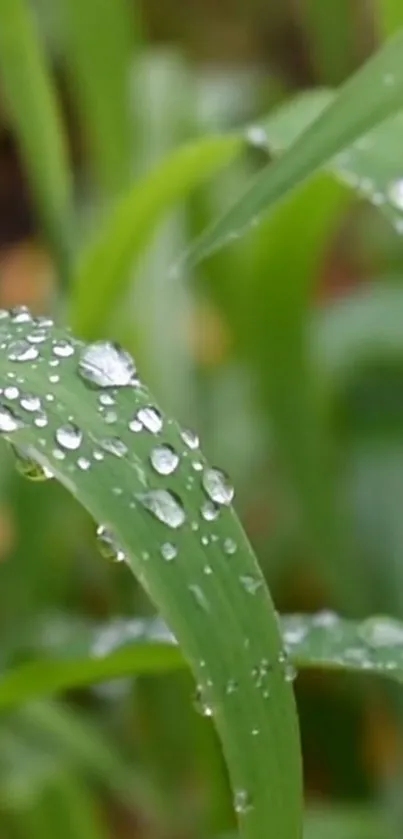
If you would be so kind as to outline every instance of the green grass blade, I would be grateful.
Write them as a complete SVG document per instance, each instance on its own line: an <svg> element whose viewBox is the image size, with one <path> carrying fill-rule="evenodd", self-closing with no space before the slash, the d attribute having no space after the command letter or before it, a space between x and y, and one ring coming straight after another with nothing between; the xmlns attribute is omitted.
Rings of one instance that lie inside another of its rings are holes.
<svg viewBox="0 0 403 839"><path fill-rule="evenodd" d="M218 474L209 470L193 439L185 436L174 422L159 413L143 385L130 385L134 371L128 358L110 344L93 346L91 352L101 352L91 365L88 347L52 326L31 321L25 311L0 319L0 372L2 388L15 379L22 393L10 403L6 392L1 398L0 419L4 436L52 472L95 518L112 533L117 541L113 553L126 558L122 571L128 566L141 582L175 634L199 682L205 708L212 714L226 754L242 835L248 839L266 839L268 832L293 839L301 835L301 773L298 731L293 695L277 620L263 577L229 501L233 493ZM219 515L201 514L211 494L219 501ZM170 464L167 474L160 457L159 446L171 446L179 459L172 470L172 453L165 451L163 462ZM113 399L113 406L104 406L105 396ZM99 384L88 382L91 374Z"/></svg>
<svg viewBox="0 0 403 839"><path fill-rule="evenodd" d="M326 84L335 85L340 83L353 70L354 54L354 34L355 10L349 0L332 0L326 5L320 0L305 0L302 11L304 25L308 32L310 44L310 51L321 82Z"/></svg>
<svg viewBox="0 0 403 839"><path fill-rule="evenodd" d="M90 165L94 171L97 183L107 197L112 197L125 188L131 175L133 148L133 137L130 101L130 70L133 57L134 37L134 17L126 0L68 0L64 0L62 9L66 39L65 62L87 139Z"/></svg>
<svg viewBox="0 0 403 839"><path fill-rule="evenodd" d="M34 20L25 0L0 0L0 70L3 90L9 113L19 144L24 165L39 215L53 251L61 275L65 278L70 246L71 220L71 188L65 139L55 91L38 37Z"/></svg>
<svg viewBox="0 0 403 839"><path fill-rule="evenodd" d="M185 197L188 193L218 170L231 162L242 147L242 140L238 137L209 137L175 151L150 173L143 177L118 204L97 235L95 241L87 247L82 256L72 294L70 321L77 332L90 339L99 335L102 328L127 287L131 271L144 251L161 220L174 204Z"/></svg>
<svg viewBox="0 0 403 839"><path fill-rule="evenodd" d="M403 26L403 8L400 0L375 0L375 7L382 37L387 38L392 35Z"/></svg>
<svg viewBox="0 0 403 839"><path fill-rule="evenodd" d="M401 54L403 47L403 32L399 32L397 36L389 42L352 77L341 87L335 100L298 139L281 158L275 161L253 179L251 184L230 209L199 238L184 257L192 265L240 236L252 226L257 224L263 214L351 143L401 108L403 93L403 73L401 61Z"/></svg>

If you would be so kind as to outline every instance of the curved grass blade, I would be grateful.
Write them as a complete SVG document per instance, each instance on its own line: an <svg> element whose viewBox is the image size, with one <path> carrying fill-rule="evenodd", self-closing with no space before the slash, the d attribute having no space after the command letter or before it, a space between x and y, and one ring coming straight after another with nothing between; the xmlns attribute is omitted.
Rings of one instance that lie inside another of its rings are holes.
<svg viewBox="0 0 403 839"><path fill-rule="evenodd" d="M223 474L206 466L196 439L158 411L145 387L138 382L133 362L121 349L107 342L86 346L41 318L33 322L25 309L10 316L4 312L0 321L0 385L3 389L0 402L0 426L4 435L27 457L52 472L106 530L101 531L104 547L134 572L173 630L199 682L204 708L214 719L228 763L242 835L248 839L266 839L268 831L292 839L301 836L301 773L298 732L293 695L276 616L262 575L230 504L234 492Z"/></svg>
<svg viewBox="0 0 403 839"><path fill-rule="evenodd" d="M98 184L107 197L112 197L125 188L131 175L132 149L132 127L129 84L134 42L134 15L130 15L127 0L117 0L112 4L107 0L63 0L62 9L66 39L65 61L73 90L80 111L82 124L88 139L90 164L94 170Z"/></svg>
<svg viewBox="0 0 403 839"><path fill-rule="evenodd" d="M401 61L401 54L403 47L403 32L401 31L391 40L352 77L340 89L335 99L313 123L301 135L282 157L269 165L263 172L259 172L244 193L228 211L201 236L183 257L186 264L194 264L240 236L252 226L258 223L263 214L355 140L401 109L403 90L403 73Z"/></svg>
<svg viewBox="0 0 403 839"><path fill-rule="evenodd" d="M8 109L16 134L27 175L43 226L53 250L61 276L65 279L70 248L71 216L71 187L64 134L55 91L38 38L33 17L25 0L0 0L0 67L2 86Z"/></svg>
<svg viewBox="0 0 403 839"><path fill-rule="evenodd" d="M175 151L149 174L145 175L118 204L97 235L93 243L88 246L82 255L73 287L70 320L75 331L89 339L97 337L111 312L120 300L130 279L130 274L166 212L178 201L215 172L231 162L243 146L242 138L233 136L204 138Z"/></svg>

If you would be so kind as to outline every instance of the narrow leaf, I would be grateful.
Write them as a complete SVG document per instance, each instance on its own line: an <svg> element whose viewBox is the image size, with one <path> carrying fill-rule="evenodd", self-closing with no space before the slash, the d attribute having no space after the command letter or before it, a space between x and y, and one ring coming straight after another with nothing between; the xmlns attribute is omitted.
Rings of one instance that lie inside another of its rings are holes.
<svg viewBox="0 0 403 839"><path fill-rule="evenodd" d="M232 508L233 489L224 473L208 467L198 448L198 440L161 414L144 386L138 382L133 360L116 345L101 341L88 347L42 319L32 322L28 312L23 310L0 319L0 338L3 350L0 360L0 375L3 392L0 402L0 427L25 459L48 469L76 496L101 526L99 535L104 551L122 561L139 579L173 630L200 684L202 703L217 725L228 764L243 837L265 839L268 831L294 839L301 835L301 772L297 720L277 619L259 567ZM7 394L10 377L18 379L19 397L10 401Z"/></svg>

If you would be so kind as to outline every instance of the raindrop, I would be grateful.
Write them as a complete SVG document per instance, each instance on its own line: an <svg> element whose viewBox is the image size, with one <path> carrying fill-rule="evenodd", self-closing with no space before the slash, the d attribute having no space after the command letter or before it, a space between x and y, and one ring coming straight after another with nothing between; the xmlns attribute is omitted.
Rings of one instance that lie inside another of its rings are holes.
<svg viewBox="0 0 403 839"><path fill-rule="evenodd" d="M194 450L199 448L199 439L198 435L194 432L188 429L181 430L181 437L184 442L190 449Z"/></svg>
<svg viewBox="0 0 403 839"><path fill-rule="evenodd" d="M32 317L27 307L22 305L14 307L10 310L11 317L14 324L20 324L30 322L32 321Z"/></svg>
<svg viewBox="0 0 403 839"><path fill-rule="evenodd" d="M359 628L359 634L367 644L375 648L379 648L387 646L392 646L403 645L403 625L392 618L384 617L374 617L363 621Z"/></svg>
<svg viewBox="0 0 403 839"><path fill-rule="evenodd" d="M45 413L41 413L40 415L34 418L34 422L35 426L39 428L43 428L47 426L48 422L48 418L46 414Z"/></svg>
<svg viewBox="0 0 403 839"><path fill-rule="evenodd" d="M55 384L59 382L60 380L60 376L57 374L53 374L49 376L49 381L51 384Z"/></svg>
<svg viewBox="0 0 403 839"><path fill-rule="evenodd" d="M12 342L9 348L8 357L9 360L15 362L21 362L32 361L38 358L39 353L37 348L24 340Z"/></svg>
<svg viewBox="0 0 403 839"><path fill-rule="evenodd" d="M126 559L126 555L118 543L112 532L103 525L99 525L97 529L96 534L98 546L100 551L103 556L114 561L123 561Z"/></svg>
<svg viewBox="0 0 403 839"><path fill-rule="evenodd" d="M201 515L205 521L214 521L217 517L219 513L219 508L212 502L206 501L203 505L201 509Z"/></svg>
<svg viewBox="0 0 403 839"><path fill-rule="evenodd" d="M390 201L398 210L403 211L403 178L399 178L391 183L388 188L388 196Z"/></svg>
<svg viewBox="0 0 403 839"><path fill-rule="evenodd" d="M143 425L141 421L135 417L129 423L129 429L133 432L139 432L143 429Z"/></svg>
<svg viewBox="0 0 403 839"><path fill-rule="evenodd" d="M255 577L251 575L241 575L239 579L242 586L248 594L255 595L260 588L261 588L263 584L263 580L259 577Z"/></svg>
<svg viewBox="0 0 403 839"><path fill-rule="evenodd" d="M17 387L13 386L9 386L4 389L4 395L7 399L12 400L16 400L19 396L19 390Z"/></svg>
<svg viewBox="0 0 403 839"><path fill-rule="evenodd" d="M186 516L181 502L178 497L168 490L156 489L143 494L138 495L137 497L144 507L160 521L173 529L177 529L184 524Z"/></svg>
<svg viewBox="0 0 403 839"><path fill-rule="evenodd" d="M22 427L21 421L16 418L10 409L5 406L0 405L0 433L7 433L15 431Z"/></svg>
<svg viewBox="0 0 403 839"><path fill-rule="evenodd" d="M153 467L158 474L166 476L172 474L176 469L179 463L179 456L171 446L167 445L158 446L153 449L150 454L150 460Z"/></svg>
<svg viewBox="0 0 403 839"><path fill-rule="evenodd" d="M48 467L40 465L30 452L30 449L25 449L12 446L14 452L17 470L27 479L35 481L42 481L53 478L53 474Z"/></svg>
<svg viewBox="0 0 403 839"><path fill-rule="evenodd" d="M55 342L52 347L52 351L55 356L59 358L65 358L69 357L74 354L74 348L72 344L66 340L60 339Z"/></svg>
<svg viewBox="0 0 403 839"><path fill-rule="evenodd" d="M131 356L119 344L106 341L100 341L89 345L83 350L79 363L79 372L83 379L100 387L123 387L134 383L136 372L135 364Z"/></svg>
<svg viewBox="0 0 403 839"><path fill-rule="evenodd" d="M47 337L46 333L38 330L39 331L34 331L30 333L26 336L26 339L29 343L34 344L40 344L46 341Z"/></svg>
<svg viewBox="0 0 403 839"><path fill-rule="evenodd" d="M239 815L244 815L252 809L252 800L250 794L244 789L239 789L235 791L234 798L234 806L235 812Z"/></svg>
<svg viewBox="0 0 403 839"><path fill-rule="evenodd" d="M99 461L105 460L104 459L104 454L101 452L97 450L94 450L93 454L94 460Z"/></svg>
<svg viewBox="0 0 403 839"><path fill-rule="evenodd" d="M213 717L213 709L206 699L205 699L201 685L197 685L196 691L193 702L195 708L202 716L210 718Z"/></svg>
<svg viewBox="0 0 403 839"><path fill-rule="evenodd" d="M201 461L200 460L196 460L191 462L193 463L191 464L194 471L199 472L203 470L203 465Z"/></svg>
<svg viewBox="0 0 403 839"><path fill-rule="evenodd" d="M202 484L204 489L210 500L219 505L229 505L234 497L234 490L227 476L223 471L216 468L207 468L203 474L202 479Z"/></svg>
<svg viewBox="0 0 403 839"><path fill-rule="evenodd" d="M137 419L149 432L153 433L157 433L161 431L163 424L162 418L160 412L156 408L152 406L147 406L149 407L141 408L137 413Z"/></svg>
<svg viewBox="0 0 403 839"><path fill-rule="evenodd" d="M231 538L226 538L223 543L224 551L227 555L232 555L236 552L237 548L236 542Z"/></svg>
<svg viewBox="0 0 403 839"><path fill-rule="evenodd" d="M55 437L58 444L64 449L73 451L78 449L82 443L83 435L82 431L75 425L71 423L65 425L58 428L55 433Z"/></svg>
<svg viewBox="0 0 403 839"><path fill-rule="evenodd" d="M79 457L77 461L77 466L83 471L87 471L90 469L91 465L90 461L87 458L83 457Z"/></svg>
<svg viewBox="0 0 403 839"><path fill-rule="evenodd" d="M177 555L177 550L176 546L171 543L167 542L161 546L161 554L163 558L167 561L172 561Z"/></svg>
<svg viewBox="0 0 403 839"><path fill-rule="evenodd" d="M35 412L41 409L41 403L40 398L32 394L26 394L21 397L20 404L23 409L29 412Z"/></svg>
<svg viewBox="0 0 403 839"><path fill-rule="evenodd" d="M118 457L122 457L127 454L128 450L127 446L121 439L117 437L109 438L103 440L101 444L102 448L106 451Z"/></svg>
<svg viewBox="0 0 403 839"><path fill-rule="evenodd" d="M98 400L100 405L104 407L111 407L115 405L115 400L113 396L109 393L108 392L104 392L99 395L99 399Z"/></svg>

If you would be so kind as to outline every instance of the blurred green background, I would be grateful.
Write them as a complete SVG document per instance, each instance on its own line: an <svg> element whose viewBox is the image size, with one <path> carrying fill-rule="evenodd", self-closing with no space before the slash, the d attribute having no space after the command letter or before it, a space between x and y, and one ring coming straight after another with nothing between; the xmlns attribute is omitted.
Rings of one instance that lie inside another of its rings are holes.
<svg viewBox="0 0 403 839"><path fill-rule="evenodd" d="M399 233L374 208L324 175L310 181L253 231L193 270L173 273L170 268L201 230L221 213L271 157L258 121L301 90L341 84L403 19L400 3L360 0L182 0L36 0L30 4L57 97L70 174L51 220L43 217L36 179L27 176L26 159L33 155L45 193L47 160L35 152L35 90L13 88L3 57L7 39L0 36L0 296L0 306L28 305L37 313L55 312L87 337L114 337L134 352L141 372L162 405L200 433L207 456L230 472L237 490L237 509L261 562L279 612L334 610L351 617L383 612L403 619L403 248ZM191 676L183 673L119 680L49 698L0 717L0 837L80 839L205 839L231 836L235 827L225 768L210 720L197 713ZM99 558L89 518L59 485L34 487L16 472L9 451L0 447L0 655L3 671L76 639L87 622L154 614L151 603L122 568ZM300 675L295 684L301 724L307 807L305 839L394 839L403 836L403 708L400 690L368 677L316 674ZM105 290L94 269L91 287L80 296L64 266L74 264L122 196L185 143L249 125L243 150L227 164L186 175L183 161L165 171L150 202L161 203L157 231L140 215L129 239L128 271L117 265L115 288ZM0 2L0 28L17 26L20 3ZM28 121L25 141L18 130L20 109ZM17 75L27 56L15 54L11 68ZM396 137L396 160L403 160L403 146Z"/></svg>

